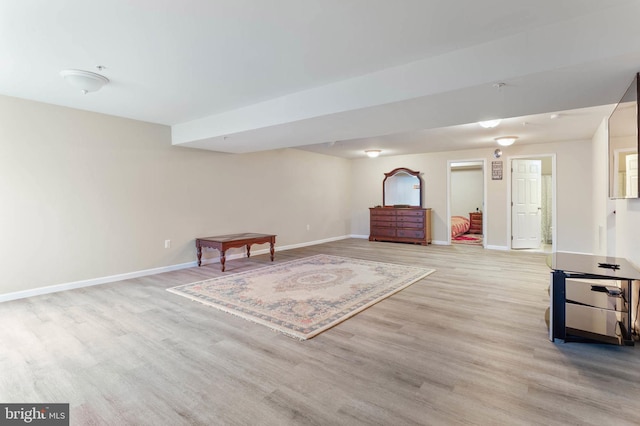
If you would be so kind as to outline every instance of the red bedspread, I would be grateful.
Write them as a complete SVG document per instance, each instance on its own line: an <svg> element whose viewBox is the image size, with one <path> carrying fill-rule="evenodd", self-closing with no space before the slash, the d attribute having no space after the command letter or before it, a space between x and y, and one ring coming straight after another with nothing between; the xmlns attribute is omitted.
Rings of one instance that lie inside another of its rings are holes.
<svg viewBox="0 0 640 426"><path fill-rule="evenodd" d="M453 238L457 236L465 233L469 230L470 226L470 222L468 218L461 216L451 216L451 237Z"/></svg>

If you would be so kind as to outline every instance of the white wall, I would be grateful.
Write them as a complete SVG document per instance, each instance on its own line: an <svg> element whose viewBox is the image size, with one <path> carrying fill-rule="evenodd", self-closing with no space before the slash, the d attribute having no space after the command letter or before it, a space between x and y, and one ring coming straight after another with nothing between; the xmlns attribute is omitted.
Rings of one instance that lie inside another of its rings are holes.
<svg viewBox="0 0 640 426"><path fill-rule="evenodd" d="M609 199L608 131L607 126L607 121L605 118L593 137L593 176L592 185L594 196L592 207L594 214L592 226L594 230L593 249L594 254L625 258L634 264L640 270L640 216L640 199L621 199L613 200ZM637 306L634 302L632 306L632 316L636 328L640 326L637 320ZM637 296L640 289L640 282L634 280L632 293Z"/></svg>
<svg viewBox="0 0 640 426"><path fill-rule="evenodd" d="M483 212L483 195L484 177L482 168L471 169L463 168L452 168L450 176L451 192L451 198L450 207L451 216L461 216L469 218L469 212L474 212L478 209Z"/></svg>
<svg viewBox="0 0 640 426"><path fill-rule="evenodd" d="M555 155L557 171L557 234L556 249L577 252L590 252L592 243L592 214L591 175L592 153L591 140L543 144L515 145L503 150L504 180L493 180L487 172L487 195L483 218L487 225L487 246L497 248L507 248L510 235L508 226L509 198L507 180L510 175L507 169L511 157ZM358 235L369 235L369 208L382 202L381 183L385 173L397 167L405 167L422 172L424 182L423 205L433 209L433 233L434 241L442 243L447 241L448 232L447 217L447 173L448 161L460 161L471 158L486 158L488 166L494 158L492 149L456 151L354 160L352 170L352 233Z"/></svg>
<svg viewBox="0 0 640 426"><path fill-rule="evenodd" d="M615 233L614 229L609 227L614 223L615 219L613 212L615 208L612 202L608 198L609 189L608 164L608 143L607 122L605 118L594 135L592 142L592 147L593 171L591 183L593 191L592 209L593 213L593 223L592 227L593 231L592 250L592 254L607 255L608 240L614 241L615 237ZM616 246L612 241L611 245Z"/></svg>
<svg viewBox="0 0 640 426"><path fill-rule="evenodd" d="M599 232L593 240L593 252L599 254L626 258L640 268L640 199L620 199L612 200L608 198L608 140L607 123L605 119L593 138L593 187L595 200L592 207L595 213L592 227Z"/></svg>
<svg viewBox="0 0 640 426"><path fill-rule="evenodd" d="M232 155L171 146L169 127L6 97L0 97L0 236L0 295L48 286L191 262L195 260L194 239L201 236L248 231L278 234L276 247L344 236L350 233L349 214L351 165L348 160L289 149L252 154ZM165 239L171 239L171 249L164 249ZM213 251L205 257L218 257L218 251Z"/></svg>

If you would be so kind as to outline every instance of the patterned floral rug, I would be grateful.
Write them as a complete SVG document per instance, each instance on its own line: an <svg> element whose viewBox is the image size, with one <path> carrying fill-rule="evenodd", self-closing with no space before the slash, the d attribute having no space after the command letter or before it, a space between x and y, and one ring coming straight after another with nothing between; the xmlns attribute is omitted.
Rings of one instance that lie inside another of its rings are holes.
<svg viewBox="0 0 640 426"><path fill-rule="evenodd" d="M169 291L266 326L290 336L305 340L317 335L434 272L430 269L326 255L321 254L235 274L170 288Z"/></svg>
<svg viewBox="0 0 640 426"><path fill-rule="evenodd" d="M483 236L476 234L462 234L452 239L452 243L456 244L477 245L483 245Z"/></svg>

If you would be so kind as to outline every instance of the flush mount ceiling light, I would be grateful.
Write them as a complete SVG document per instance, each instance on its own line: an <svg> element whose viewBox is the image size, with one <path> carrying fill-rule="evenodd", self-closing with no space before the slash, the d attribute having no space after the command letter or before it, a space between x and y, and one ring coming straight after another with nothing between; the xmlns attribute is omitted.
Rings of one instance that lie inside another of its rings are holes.
<svg viewBox="0 0 640 426"><path fill-rule="evenodd" d="M513 144L518 138L519 137L513 136L508 136L504 137L496 138L495 140L499 145L504 146L509 146Z"/></svg>
<svg viewBox="0 0 640 426"><path fill-rule="evenodd" d="M365 150L366 155L371 158L375 158L379 156L381 152L381 150Z"/></svg>
<svg viewBox="0 0 640 426"><path fill-rule="evenodd" d="M482 127L486 129L490 128L494 128L498 126L500 124L501 120L502 119L497 119L493 120L490 120L477 122Z"/></svg>
<svg viewBox="0 0 640 426"><path fill-rule="evenodd" d="M61 71L60 74L69 84L81 90L83 94L97 91L110 81L107 78L99 74L87 71L71 69ZM98 67L98 69L103 69L103 67Z"/></svg>

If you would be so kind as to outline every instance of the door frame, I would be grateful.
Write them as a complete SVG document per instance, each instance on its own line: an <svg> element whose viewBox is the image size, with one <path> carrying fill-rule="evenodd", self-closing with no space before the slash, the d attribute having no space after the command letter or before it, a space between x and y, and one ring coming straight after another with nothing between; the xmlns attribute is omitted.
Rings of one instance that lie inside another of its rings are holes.
<svg viewBox="0 0 640 426"><path fill-rule="evenodd" d="M446 224L447 222L447 239L448 245L452 245L451 234L451 173L452 163L462 163L467 162L482 163L483 195L482 199L483 207L483 238L482 247L486 249L487 243L487 219L488 215L487 196L487 191L488 187L487 180L487 162L486 158L473 158L471 159L464 159L448 160L447 165L447 201L446 205L447 217Z"/></svg>
<svg viewBox="0 0 640 426"><path fill-rule="evenodd" d="M518 155L509 156L506 159L508 166L506 171L507 181L507 201L506 205L507 213L507 246L509 250L514 250L512 247L512 193L512 172L513 170L512 161L520 159L536 159L551 158L552 164L552 243L552 252L555 252L557 240L557 213L556 209L557 205L556 198L557 191L556 184L556 177L557 173L556 164L556 156L555 152L550 154L540 154Z"/></svg>

